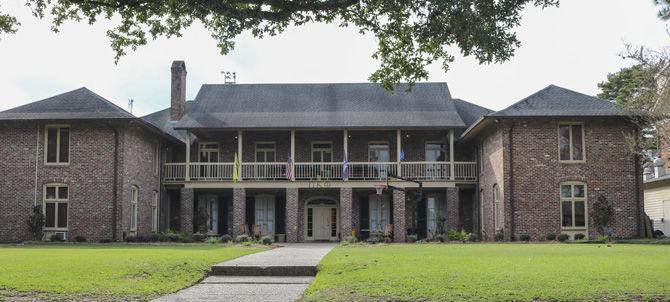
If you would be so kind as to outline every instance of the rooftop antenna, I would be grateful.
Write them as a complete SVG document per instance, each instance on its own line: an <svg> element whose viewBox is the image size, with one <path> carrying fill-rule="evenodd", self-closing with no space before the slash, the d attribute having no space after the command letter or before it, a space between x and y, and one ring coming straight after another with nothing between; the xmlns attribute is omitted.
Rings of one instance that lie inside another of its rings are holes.
<svg viewBox="0 0 670 302"><path fill-rule="evenodd" d="M235 84L236 82L236 72L225 71L221 71L221 75L222 73L224 76L224 84Z"/></svg>
<svg viewBox="0 0 670 302"><path fill-rule="evenodd" d="M134 101L133 99L129 99L128 102L128 106L130 114L131 113L133 112L133 107Z"/></svg>

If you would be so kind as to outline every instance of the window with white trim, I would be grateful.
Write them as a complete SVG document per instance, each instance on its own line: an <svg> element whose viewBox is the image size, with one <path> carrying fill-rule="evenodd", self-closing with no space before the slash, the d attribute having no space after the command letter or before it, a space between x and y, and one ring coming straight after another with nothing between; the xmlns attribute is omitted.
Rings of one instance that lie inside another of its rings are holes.
<svg viewBox="0 0 670 302"><path fill-rule="evenodd" d="M131 186L130 207L130 231L132 232L137 232L138 210L139 188L135 186Z"/></svg>
<svg viewBox="0 0 670 302"><path fill-rule="evenodd" d="M387 142L370 142L368 146L368 158L369 162L389 162L390 158L389 143Z"/></svg>
<svg viewBox="0 0 670 302"><path fill-rule="evenodd" d="M159 200L159 194L156 190L153 193L152 205L151 203L152 209L152 232L157 232L159 227L159 212L158 208Z"/></svg>
<svg viewBox="0 0 670 302"><path fill-rule="evenodd" d="M52 126L46 126L45 131L45 163L50 164L69 164L70 140L70 130L69 126Z"/></svg>
<svg viewBox="0 0 670 302"><path fill-rule="evenodd" d="M370 232L380 232L384 231L385 226L390 223L390 199L389 195L375 195L369 195L369 226Z"/></svg>
<svg viewBox="0 0 670 302"><path fill-rule="evenodd" d="M584 161L584 128L582 124L559 124L559 152L560 160L569 162L572 161Z"/></svg>
<svg viewBox="0 0 670 302"><path fill-rule="evenodd" d="M332 162L332 152L333 148L331 142L312 142L312 162Z"/></svg>
<svg viewBox="0 0 670 302"><path fill-rule="evenodd" d="M68 214L69 192L67 185L53 184L55 185L46 185L44 188L44 201L45 229L50 230L67 230L68 226Z"/></svg>
<svg viewBox="0 0 670 302"><path fill-rule="evenodd" d="M276 162L276 146L275 142L256 142L255 145L255 158L256 162Z"/></svg>
<svg viewBox="0 0 670 302"><path fill-rule="evenodd" d="M586 228L587 210L586 184L579 182L569 182L560 184L561 223L562 229L582 229Z"/></svg>
<svg viewBox="0 0 670 302"><path fill-rule="evenodd" d="M443 142L433 141L435 142L425 142L425 160L429 162L434 161L443 161L447 160L446 157L447 153L446 152L447 148Z"/></svg>
<svg viewBox="0 0 670 302"><path fill-rule="evenodd" d="M219 143L209 142L203 142L199 144L199 161L205 163L212 163L219 162Z"/></svg>
<svg viewBox="0 0 670 302"><path fill-rule="evenodd" d="M501 199L499 186L496 184L493 185L493 193L494 221L494 228L497 232L503 228L502 223L504 219L504 215L502 203Z"/></svg>

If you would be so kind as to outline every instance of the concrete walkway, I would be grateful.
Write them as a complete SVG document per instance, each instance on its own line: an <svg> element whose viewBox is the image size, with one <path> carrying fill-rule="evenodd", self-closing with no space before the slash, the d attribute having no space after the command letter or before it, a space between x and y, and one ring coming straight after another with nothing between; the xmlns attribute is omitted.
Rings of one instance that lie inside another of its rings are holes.
<svg viewBox="0 0 670 302"><path fill-rule="evenodd" d="M212 266L211 275L197 285L158 299L154 301L295 301L301 298L302 294L312 281L317 271L318 262L337 244L329 243L310 243L308 244L283 244L279 247L271 250L241 257Z"/></svg>

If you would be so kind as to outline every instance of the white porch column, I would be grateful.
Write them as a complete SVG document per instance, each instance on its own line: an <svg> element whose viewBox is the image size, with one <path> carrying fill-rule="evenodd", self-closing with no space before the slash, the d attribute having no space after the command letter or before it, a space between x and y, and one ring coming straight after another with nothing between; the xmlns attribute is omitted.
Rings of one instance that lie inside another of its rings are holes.
<svg viewBox="0 0 670 302"><path fill-rule="evenodd" d="M401 170L401 160L400 155L402 150L401 141L401 130L399 129L396 130L397 148L397 175L402 176L403 176Z"/></svg>
<svg viewBox="0 0 670 302"><path fill-rule="evenodd" d="M452 128L449 133L449 139L450 151L449 149L450 155L449 153L450 159L450 180L454 180L455 179L455 175L454 156L454 131Z"/></svg>
<svg viewBox="0 0 670 302"><path fill-rule="evenodd" d="M185 160L186 164L185 165L185 169L184 174L185 172L185 181L190 181L190 162L191 136L190 132L187 131L186 136L187 141L186 144Z"/></svg>
<svg viewBox="0 0 670 302"><path fill-rule="evenodd" d="M243 171L242 167L243 157L242 153L243 149L243 132L242 130L238 130L238 176L239 180L243 179L242 171Z"/></svg>
<svg viewBox="0 0 670 302"><path fill-rule="evenodd" d="M291 159L291 167L290 165L291 173L291 180L295 180L295 131L294 129L290 131L290 149L291 155L290 153Z"/></svg>
<svg viewBox="0 0 670 302"><path fill-rule="evenodd" d="M346 157L347 159L347 164L349 160L348 157L348 131L349 130L345 129L343 131L343 158ZM348 180L348 177L344 178L343 179L344 181Z"/></svg>

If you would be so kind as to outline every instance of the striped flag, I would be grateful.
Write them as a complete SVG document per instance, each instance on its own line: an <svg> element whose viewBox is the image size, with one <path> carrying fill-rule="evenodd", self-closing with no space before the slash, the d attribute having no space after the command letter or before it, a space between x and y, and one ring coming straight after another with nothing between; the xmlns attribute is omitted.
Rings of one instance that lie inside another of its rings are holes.
<svg viewBox="0 0 670 302"><path fill-rule="evenodd" d="M343 164L342 178L344 179L348 179L349 177L349 170L348 163L347 154L345 151L344 155Z"/></svg>
<svg viewBox="0 0 670 302"><path fill-rule="evenodd" d="M290 152L289 151L288 159L286 165L286 177L288 180L292 180L293 176L292 167L292 157Z"/></svg>

